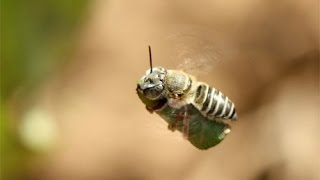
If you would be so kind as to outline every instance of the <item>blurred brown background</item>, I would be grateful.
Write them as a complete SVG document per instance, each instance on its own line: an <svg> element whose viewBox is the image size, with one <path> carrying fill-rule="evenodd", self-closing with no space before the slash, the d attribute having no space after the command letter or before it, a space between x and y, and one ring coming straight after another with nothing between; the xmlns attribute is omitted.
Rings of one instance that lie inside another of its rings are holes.
<svg viewBox="0 0 320 180"><path fill-rule="evenodd" d="M36 0L26 3L11 2L8 0L1 2L1 179L154 179L158 180L169 179L270 180L282 180L320 179L319 84L319 2L315 0L301 1L297 0L263 1L246 0L236 1L178 1L123 1L48 1L44 2ZM154 64L171 69L183 69L222 91L234 101L239 111L239 120L232 124L232 132L221 144L206 151L200 151L183 139L181 134L168 131L166 123L158 116L147 112L135 93L136 84L148 67L148 56L147 47L150 43L152 48Z"/></svg>

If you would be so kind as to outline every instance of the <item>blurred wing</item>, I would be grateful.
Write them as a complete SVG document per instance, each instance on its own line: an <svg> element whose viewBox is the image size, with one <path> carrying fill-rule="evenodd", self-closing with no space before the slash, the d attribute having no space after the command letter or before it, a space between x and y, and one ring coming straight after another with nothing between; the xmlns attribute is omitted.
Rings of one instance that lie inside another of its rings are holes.
<svg viewBox="0 0 320 180"><path fill-rule="evenodd" d="M191 74L197 75L201 74L205 74L211 71L222 59L222 51L219 49L217 41L215 44L209 37L208 33L204 33L203 31L195 30L196 31L182 32L176 33L169 36L168 39L174 47L173 46L174 52L174 57L177 61L177 68Z"/></svg>

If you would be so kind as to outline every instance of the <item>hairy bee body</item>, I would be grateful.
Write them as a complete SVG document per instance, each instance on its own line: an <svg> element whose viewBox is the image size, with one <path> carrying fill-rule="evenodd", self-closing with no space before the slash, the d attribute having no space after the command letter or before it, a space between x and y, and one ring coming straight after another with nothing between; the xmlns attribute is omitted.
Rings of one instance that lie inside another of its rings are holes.
<svg viewBox="0 0 320 180"><path fill-rule="evenodd" d="M168 122L168 128L173 131L176 130L181 131L190 142L199 149L207 149L216 145L222 141L230 131L230 126L224 121L228 119L235 120L237 117L234 103L226 96L216 89L203 82L198 82L196 78L182 71L172 70L167 70L161 67L155 67L152 69L148 70L138 83L137 91L138 95L147 108L151 112L155 112Z"/></svg>
<svg viewBox="0 0 320 180"><path fill-rule="evenodd" d="M202 82L198 82L195 77L185 73L183 71L171 70L167 70L167 74L164 85L166 92L167 90L166 96L170 99L169 104L173 107L180 107L187 103L193 104L202 114L204 116L211 120L215 120L218 118L229 119L236 120L237 116L235 107L233 102L226 96L220 91L210 86L206 83ZM179 97L177 101L175 97Z"/></svg>

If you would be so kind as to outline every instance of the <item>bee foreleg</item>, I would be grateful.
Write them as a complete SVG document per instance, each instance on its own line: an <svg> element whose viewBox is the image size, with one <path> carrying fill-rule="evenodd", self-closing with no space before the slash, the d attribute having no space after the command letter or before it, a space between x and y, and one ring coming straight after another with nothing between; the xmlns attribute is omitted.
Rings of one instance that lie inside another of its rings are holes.
<svg viewBox="0 0 320 180"><path fill-rule="evenodd" d="M150 107L146 106L147 111L152 114L154 110Z"/></svg>
<svg viewBox="0 0 320 180"><path fill-rule="evenodd" d="M174 123L172 124L168 124L168 129L172 131L173 133L176 129L176 124Z"/></svg>
<svg viewBox="0 0 320 180"><path fill-rule="evenodd" d="M231 131L231 126L227 124L225 125L227 125L224 130L224 134L226 135L230 133Z"/></svg>

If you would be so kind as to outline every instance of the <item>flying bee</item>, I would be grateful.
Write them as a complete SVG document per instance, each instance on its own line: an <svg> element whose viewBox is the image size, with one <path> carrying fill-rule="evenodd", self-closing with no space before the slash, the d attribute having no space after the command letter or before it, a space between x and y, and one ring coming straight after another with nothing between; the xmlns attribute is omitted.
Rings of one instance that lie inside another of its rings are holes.
<svg viewBox="0 0 320 180"><path fill-rule="evenodd" d="M168 124L168 129L173 131L177 130L183 133L184 137L196 147L200 149L207 149L216 145L222 141L231 130L227 120L233 121L237 119L237 115L234 103L226 96L218 90L203 82L196 81L196 78L182 71L174 70L168 70L162 67L152 67L152 60L151 49L149 45L149 51L150 69L146 71L145 75L139 80L136 91L142 102L146 105L146 109L150 112L154 112L161 116Z"/></svg>

